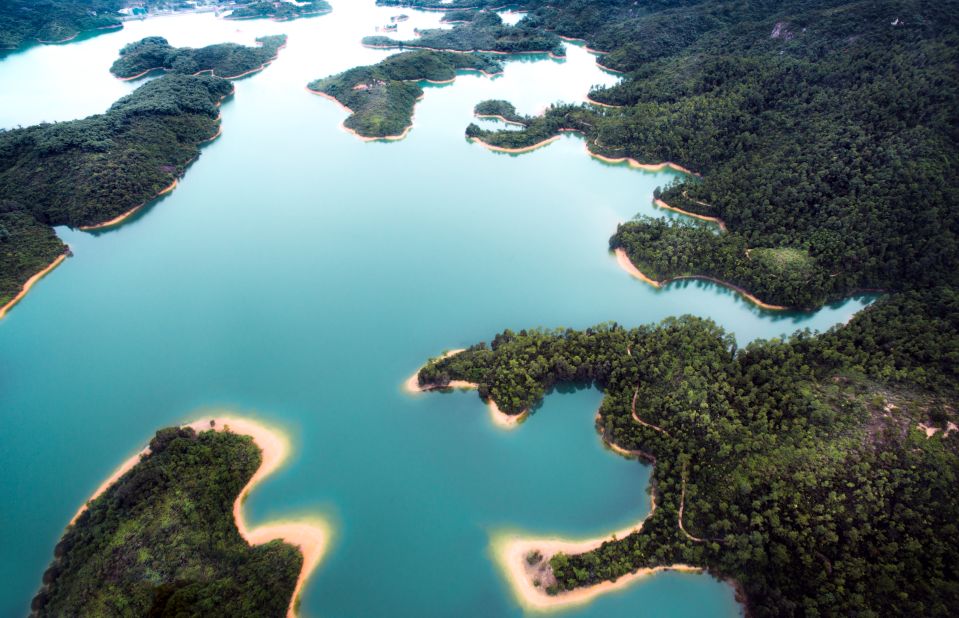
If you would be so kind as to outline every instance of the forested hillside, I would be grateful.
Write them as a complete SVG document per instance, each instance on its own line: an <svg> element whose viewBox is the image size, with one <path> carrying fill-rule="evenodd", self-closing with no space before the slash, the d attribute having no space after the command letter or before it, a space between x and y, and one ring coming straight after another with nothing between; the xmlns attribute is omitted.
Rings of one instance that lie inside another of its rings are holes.
<svg viewBox="0 0 959 618"><path fill-rule="evenodd" d="M226 431L195 432L192 428L170 428L159 431L149 445L150 453L91 504L68 529L57 546L53 563L44 575L42 588L32 602L36 616L285 616L304 559L296 547L277 541L251 547L239 534L232 513L234 500L260 465L263 457L251 438Z"/></svg>
<svg viewBox="0 0 959 618"><path fill-rule="evenodd" d="M613 158L629 157L644 163L672 161L703 175L663 189L661 199L674 207L722 219L744 248L794 252L806 256L798 270L766 285L802 306L815 306L863 288L897 290L959 281L959 215L959 168L957 70L959 6L956 2L807 0L798 2L640 2L583 0L547 2L518 2L532 11L519 25L584 39L590 47L608 52L597 61L624 74L621 84L589 93L592 100L615 107L557 105L523 131L486 131L471 125L467 135L500 147L527 147L568 128L583 132L592 151ZM676 229L670 233L676 272L700 272L701 264L684 260L684 245L695 245L694 230ZM748 273L745 280L771 276L763 271Z"/></svg>
<svg viewBox="0 0 959 618"><path fill-rule="evenodd" d="M286 44L286 35L272 35L257 38L258 47L250 47L232 43L223 43L197 48L173 48L164 37L147 37L139 41L128 44L120 52L120 57L115 61L110 70L117 77L130 79L144 75L154 70L162 70L189 75L205 72L228 79L239 77L263 68L277 57L278 50Z"/></svg>
<svg viewBox="0 0 959 618"><path fill-rule="evenodd" d="M17 48L29 42L58 42L70 39L83 32L121 27L117 11L125 4L120 0L3 0L0 4L0 50Z"/></svg>
<svg viewBox="0 0 959 618"><path fill-rule="evenodd" d="M113 105L106 113L80 120L41 125L0 132L0 306L16 294L28 277L42 269L66 247L52 235L51 225L92 226L106 221L149 201L183 174L187 165L199 155L199 145L218 133L219 102L233 91L229 81L209 76L170 75L148 82Z"/></svg>
<svg viewBox="0 0 959 618"><path fill-rule="evenodd" d="M552 555L550 593L618 578L638 568L679 563L703 566L718 576L734 578L744 590L750 614L757 616L894 615L951 616L959 609L959 492L959 432L948 428L958 420L955 405L959 383L959 295L947 287L887 296L844 325L816 338L802 333L787 341L758 341L738 350L733 338L712 322L688 316L630 330L609 323L582 331L507 331L464 352L431 362L419 373L420 384L439 388L455 379L479 383L479 393L511 414L538 408L545 393L562 384L595 385L605 392L596 426L607 442L655 462L651 491L656 492L656 510L639 531L581 556ZM939 429L931 438L918 428L919 423Z"/></svg>

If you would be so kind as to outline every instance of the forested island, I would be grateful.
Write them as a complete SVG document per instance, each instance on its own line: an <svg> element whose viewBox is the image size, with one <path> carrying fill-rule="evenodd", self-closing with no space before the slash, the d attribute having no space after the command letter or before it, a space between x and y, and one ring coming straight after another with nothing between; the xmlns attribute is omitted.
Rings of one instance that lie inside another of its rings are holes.
<svg viewBox="0 0 959 618"><path fill-rule="evenodd" d="M505 413L535 412L550 389L563 385L596 386L605 392L598 414L597 430L617 450L655 463L651 486L657 507L638 532L602 544L598 549L582 555L527 556L532 564L546 560L539 584L552 595L624 576L640 568L683 564L703 567L720 577L732 578L743 588L749 615L953 615L959 606L959 529L954 525L959 513L959 435L955 405L959 382L959 296L952 287L888 295L844 325L818 336L801 333L787 340L757 341L739 350L732 337L711 321L687 316L629 330L611 323L580 331L567 329L508 331L455 355L432 361L418 373L421 386L438 389L456 380L478 383L480 396L494 400Z"/></svg>
<svg viewBox="0 0 959 618"><path fill-rule="evenodd" d="M123 3L118 0L45 0L41 3L34 0L4 0L0 5L0 50L9 50L16 49L30 42L50 43L67 41L85 32L122 28L117 11L121 8Z"/></svg>
<svg viewBox="0 0 959 618"><path fill-rule="evenodd" d="M190 75L206 72L227 79L232 79L250 74L264 68L277 57L278 52L286 43L286 35L271 35L257 38L258 47L245 46L234 43L223 43L197 48L173 48L164 37L154 36L145 38L127 45L120 51L120 57L115 61L110 70L114 75L123 79L134 79L158 70Z"/></svg>
<svg viewBox="0 0 959 618"><path fill-rule="evenodd" d="M235 504L265 459L252 437L231 432L227 426L221 431L198 431L191 427L172 427L158 431L140 461L105 490L70 525L56 548L55 558L44 575L42 588L31 603L34 616L134 615L151 616L220 615L231 616L287 616L305 557L293 545L277 540L250 546L234 518Z"/></svg>
<svg viewBox="0 0 959 618"><path fill-rule="evenodd" d="M426 49L460 51L471 51L509 53L549 53L555 56L565 56L565 51L558 36L542 29L529 27L522 21L515 26L505 25L499 15L490 11L474 11L469 14L471 20L465 21L467 13L456 13L458 19L452 29L428 29L419 32L420 37L407 41L400 41L384 36L371 36L363 38L363 44L372 47Z"/></svg>
<svg viewBox="0 0 959 618"><path fill-rule="evenodd" d="M106 113L79 120L0 131L0 308L14 298L28 279L66 251L66 247L54 234L51 226L91 227L118 220L174 186L175 182L199 153L199 145L218 135L220 102L234 90L230 82L217 77L170 74L142 85L131 94L118 100Z"/></svg>
<svg viewBox="0 0 959 618"><path fill-rule="evenodd" d="M227 19L243 20L252 19L268 18L278 21L288 21L299 18L328 14L332 9L329 3L324 0L309 0L298 2L253 0L242 3L227 15Z"/></svg>
<svg viewBox="0 0 959 618"><path fill-rule="evenodd" d="M486 100L477 104L474 108L474 115L481 118L491 118L498 119L504 122L518 125L527 126L531 120L528 117L518 114L513 104L504 100Z"/></svg>
<svg viewBox="0 0 959 618"><path fill-rule="evenodd" d="M353 113L343 122L345 127L360 137L375 139L399 139L411 128L414 105L423 94L419 81L448 82L455 78L457 71L472 70L488 74L500 73L503 67L495 58L485 54L471 54L431 51L418 51L393 55L374 65L357 67L336 75L313 81L307 86L310 91L334 99Z"/></svg>
<svg viewBox="0 0 959 618"><path fill-rule="evenodd" d="M665 231L647 222L628 224L631 232L657 236L660 257L671 264L658 275L700 274L731 278L768 302L812 308L863 289L899 290L945 283L959 285L958 251L959 153L954 125L957 105L957 12L940 4L919 1L854 3L837 0L809 1L784 4L712 2L636 4L624 1L520 2L531 11L521 23L587 41L588 46L610 52L597 61L625 73L620 85L591 91L590 99L606 105L555 105L520 131L488 131L471 124L467 136L506 150L528 148L570 129L583 133L591 152L612 159L630 158L641 163L675 162L700 174L664 188L657 197L674 208L723 220L730 233L722 242L724 255L697 256L688 249L706 239L695 225ZM775 252L761 265L750 249Z"/></svg>

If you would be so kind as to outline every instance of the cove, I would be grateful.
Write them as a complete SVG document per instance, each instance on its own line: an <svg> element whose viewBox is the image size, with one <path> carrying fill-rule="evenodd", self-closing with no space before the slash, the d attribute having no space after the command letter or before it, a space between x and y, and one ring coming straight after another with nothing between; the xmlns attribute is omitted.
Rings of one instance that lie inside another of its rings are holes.
<svg viewBox="0 0 959 618"><path fill-rule="evenodd" d="M245 511L252 527L277 518L321 514L335 529L331 548L303 591L303 616L411 615L514 616L523 614L489 554L492 535L504 530L579 538L599 535L633 524L648 511L648 468L607 451L591 426L601 395L596 391L555 392L520 428L508 433L495 429L475 392L409 397L401 384L428 356L490 338L504 328L583 327L610 319L631 327L687 312L713 319L736 335L739 344L804 328L823 329L846 320L870 299L854 299L811 313L763 312L719 285L692 281L654 290L621 271L606 247L617 223L640 213L663 214L652 205L652 192L675 175L600 163L587 155L582 140L571 135L523 156L493 153L463 138L477 102L495 98L511 100L521 114L533 114L551 102L584 100L591 85L616 81L585 49L569 44L565 62L538 56L508 58L502 78L461 74L453 84L428 86L407 138L393 143L364 143L339 129L346 112L303 88L314 79L380 60L393 52L363 48L359 41L401 11L410 15L395 37L438 24L441 15L340 0L330 15L288 22L218 20L209 13L127 22L124 29L66 45L33 47L0 60L0 127L83 117L103 110L142 82L120 82L108 72L121 46L148 35L165 36L174 46L253 41L257 36L286 33L289 44L266 70L236 82L236 93L222 108L223 135L208 145L175 190L119 226L95 232L57 230L74 252L0 321L0 465L5 472L0 507L0 615L24 615L66 522L115 466L144 446L155 430L223 408L262 419L288 432L293 442L289 463L250 494ZM661 574L562 614L570 616L726 616L739 614L731 589L706 575Z"/></svg>

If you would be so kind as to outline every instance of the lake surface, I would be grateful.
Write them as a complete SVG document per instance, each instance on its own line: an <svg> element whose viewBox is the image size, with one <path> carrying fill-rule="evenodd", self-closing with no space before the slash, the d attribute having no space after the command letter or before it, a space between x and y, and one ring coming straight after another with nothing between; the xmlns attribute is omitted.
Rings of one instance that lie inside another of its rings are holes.
<svg viewBox="0 0 959 618"><path fill-rule="evenodd" d="M870 300L856 299L809 314L763 312L720 286L692 281L657 291L620 271L606 246L616 224L639 213L664 214L651 205L653 189L670 181L674 172L649 173L595 161L586 155L582 141L572 135L524 156L497 154L464 140L474 104L489 97L512 100L521 113L534 113L554 101L583 100L591 85L615 82L584 49L570 45L565 62L534 55L512 58L498 79L464 74L451 85L428 87L407 140L389 143L362 143L339 128L345 114L338 106L304 90L309 81L390 55L358 44L399 11L339 0L330 15L286 23L223 21L208 13L128 22L123 30L66 45L36 46L0 59L0 126L7 128L96 114L141 83L119 82L107 72L121 46L148 35L166 36L174 46L251 41L264 34L287 33L290 43L267 70L236 83L236 93L222 108L223 136L206 147L175 191L120 227L97 234L58 229L75 254L32 290L0 323L0 488L0 616L24 616L66 522L103 479L157 430L221 408L256 417L289 431L296 451L288 465L249 496L249 523L300 514L323 514L336 530L331 550L304 590L301 609L305 616L517 616L523 614L489 555L490 536L503 529L579 537L603 534L641 519L648 510L648 468L605 451L592 425L601 394L594 390L551 394L537 413L514 432L496 429L475 392L408 396L400 384L432 354L486 340L506 327L584 327L611 319L631 327L686 313L712 318L745 342L842 323ZM708 576L663 573L562 616L728 616L740 613L730 588ZM413 18L400 25L400 38L439 22L439 14L403 10Z"/></svg>

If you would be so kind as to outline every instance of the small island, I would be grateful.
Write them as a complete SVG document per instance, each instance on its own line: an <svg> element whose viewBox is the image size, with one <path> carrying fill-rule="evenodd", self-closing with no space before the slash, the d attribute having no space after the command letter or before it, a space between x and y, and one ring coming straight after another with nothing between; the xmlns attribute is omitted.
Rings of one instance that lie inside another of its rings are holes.
<svg viewBox="0 0 959 618"><path fill-rule="evenodd" d="M308 0L295 2L283 1L274 1L248 0L244 2L236 2L237 6L227 15L225 19L241 20L269 18L275 21L288 21L299 18L323 15L331 12L332 8L330 4L324 0Z"/></svg>
<svg viewBox="0 0 959 618"><path fill-rule="evenodd" d="M286 44L286 35L272 35L257 38L258 47L250 47L232 43L224 43L198 48L173 48L164 37L147 37L139 41L128 44L120 52L120 56L111 67L110 72L123 80L132 80L160 70L189 75L208 73L226 79L239 78L262 70L276 58L279 50Z"/></svg>
<svg viewBox="0 0 959 618"><path fill-rule="evenodd" d="M502 72L502 65L490 55L429 51L419 51L393 55L374 65L357 67L336 75L313 81L307 86L310 91L336 101L352 113L344 122L344 127L355 135L365 139L401 139L410 130L415 103L423 96L423 90L419 82L446 83L454 80L458 71L476 71L489 75Z"/></svg>
<svg viewBox="0 0 959 618"><path fill-rule="evenodd" d="M289 449L284 435L248 419L220 417L158 431L147 448L129 460L103 484L73 520L55 549L55 558L43 577L43 585L31 604L35 616L108 615L122 611L133 615L198 615L214 613L222 615L295 616L295 598L307 576L318 564L329 540L329 527L321 520L288 522L248 529L242 514L242 501L251 489L281 465Z"/></svg>
<svg viewBox="0 0 959 618"><path fill-rule="evenodd" d="M453 29L428 29L419 32L420 37L407 41L400 41L384 36L374 36L364 37L363 44L370 47L383 48L426 49L467 52L471 51L505 53L547 53L555 57L565 56L565 51L561 39L555 34L521 23L514 26L505 25L499 15L491 11L472 11L468 13L458 12L453 15L457 18ZM469 16L469 21L465 20Z"/></svg>
<svg viewBox="0 0 959 618"><path fill-rule="evenodd" d="M219 103L234 91L231 83L218 77L171 74L142 85L131 94L118 100L106 113L79 120L40 125L0 132L0 197L0 316L21 297L38 276L60 262L68 249L55 235L51 227L59 225L92 229L121 222L157 196L170 191L191 162L200 154L200 146L219 134Z"/></svg>
<svg viewBox="0 0 959 618"><path fill-rule="evenodd" d="M703 570L734 583L749 615L817 614L821 615L942 614L956 603L953 523L959 515L959 496L953 488L959 469L959 432L952 431L959 380L950 352L959 338L959 296L951 288L887 295L846 324L816 337L801 333L788 340L757 341L740 350L731 336L709 320L686 316L632 329L606 323L587 329L505 331L486 343L429 361L416 376L421 389L439 389L462 382L476 384L481 397L496 400L504 414L534 412L525 430L535 430L535 414L547 392L563 384L593 385L605 393L595 419L598 432L616 453L653 463L650 514L643 522L605 538L582 541L493 533L493 552L522 605L540 609L581 602L604 591L664 569Z"/></svg>
<svg viewBox="0 0 959 618"><path fill-rule="evenodd" d="M528 126L530 119L526 116L518 114L513 104L504 100L486 100L477 104L474 108L474 116L481 118L487 118L496 119L509 124L519 125L524 127Z"/></svg>

